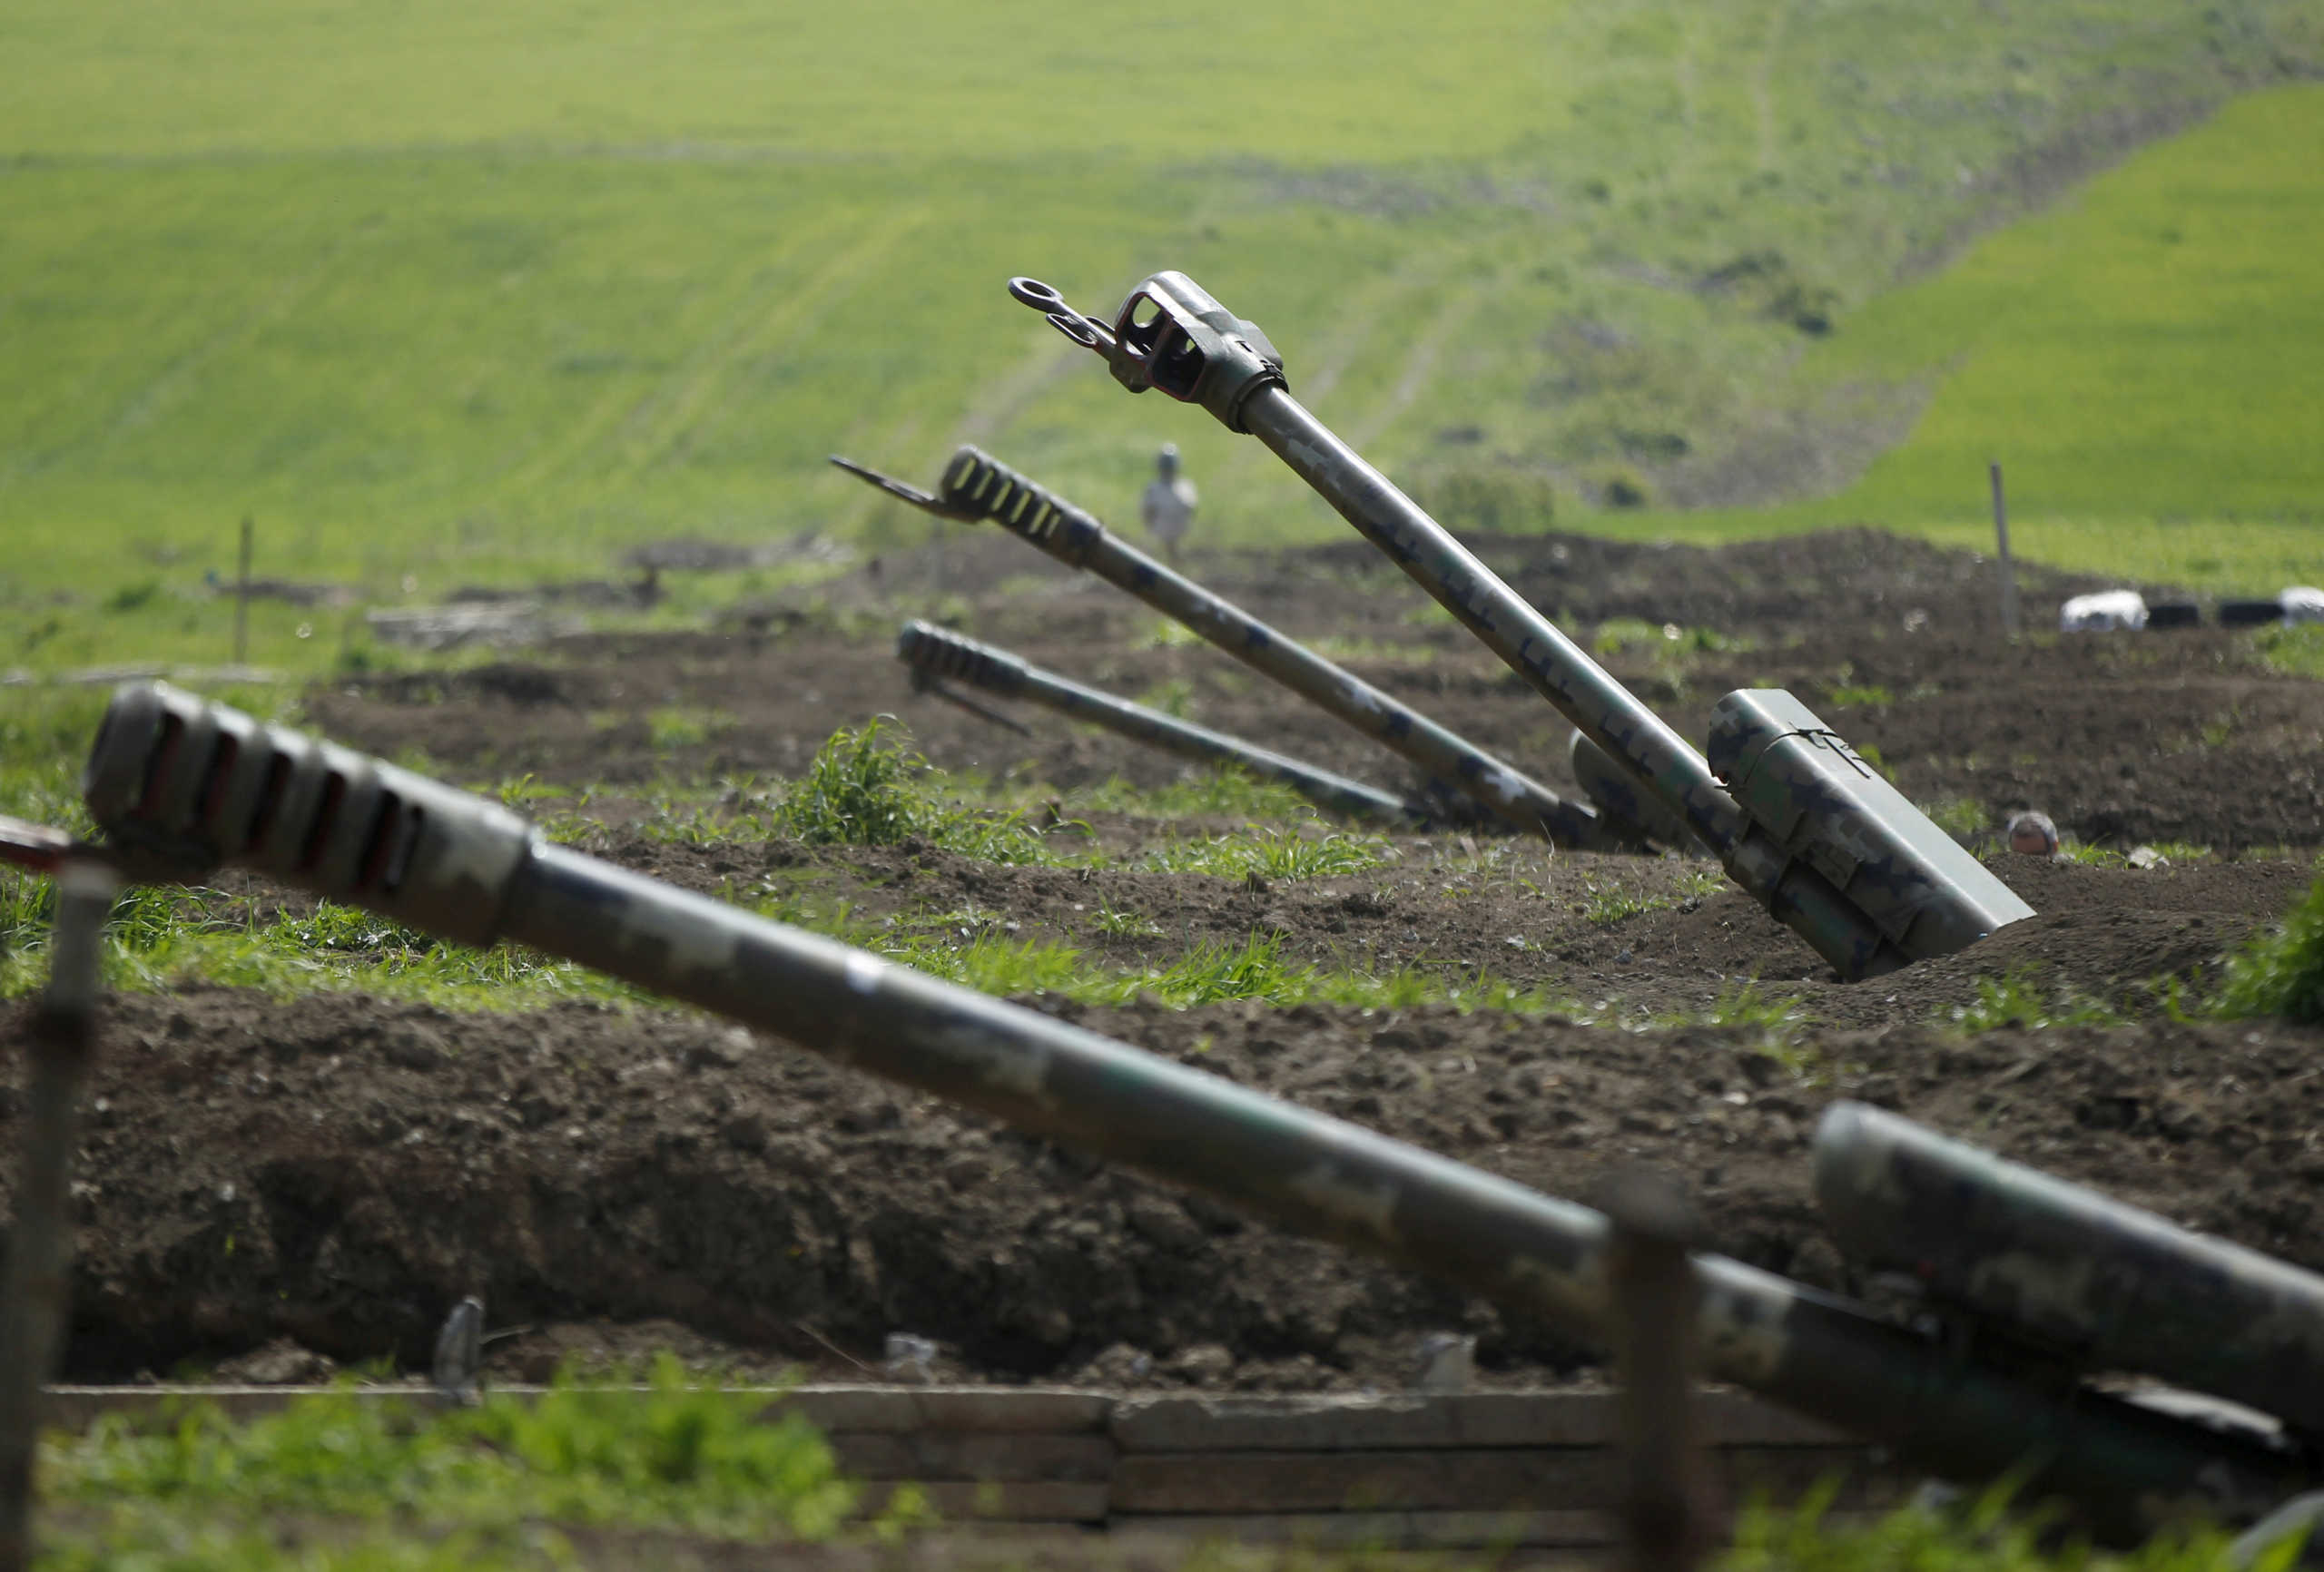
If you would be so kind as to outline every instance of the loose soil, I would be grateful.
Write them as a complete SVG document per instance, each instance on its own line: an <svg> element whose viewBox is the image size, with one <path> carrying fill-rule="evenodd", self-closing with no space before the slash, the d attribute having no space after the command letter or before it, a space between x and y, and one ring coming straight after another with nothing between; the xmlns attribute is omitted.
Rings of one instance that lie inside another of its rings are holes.
<svg viewBox="0 0 2324 1572"><path fill-rule="evenodd" d="M1322 968L1485 969L1562 1002L1549 1017L1236 1003L1187 1010L1025 1000L1113 1037L1563 1195L1582 1195L1611 1167L1649 1162L1689 1184L1711 1247L1830 1288L1861 1288L1813 1212L1806 1148L1818 1109L1839 1095L1875 1101L2207 1230L2323 1270L2324 1033L2173 1019L2171 987L2199 996L2221 957L2306 889L2323 818L2324 685L2274 675L2227 634L1999 640L1988 564L1863 531L1700 552L1546 536L1476 543L1522 591L1571 628L1627 618L1720 637L1650 638L1608 659L1689 736L1732 686L1788 685L1886 761L1907 793L1994 822L2031 805L2093 844L2194 843L2153 869L1988 858L2040 914L1961 954L1851 987L1701 863L1577 855L1477 834L1398 835L1363 873L1261 885L1135 867L1141 846L1231 826L1092 815L1103 868L1000 868L928 846L821 850L782 840L688 843L627 814L646 784L793 774L832 728L892 711L938 764L1066 793L1117 775L1152 786L1179 764L1034 713L1029 742L909 693L886 643L902 614L935 612L1048 665L1131 693L1180 682L1204 722L1392 784L1382 754L1205 649L1156 644L1153 616L991 535L964 535L787 604L743 607L724 631L561 640L535 658L450 673L343 681L310 697L319 727L370 751L421 750L458 780L518 773L603 789L584 849L701 890L844 899L855 916L1056 938L1121 968L1163 963L1197 940L1275 932L1286 961ZM933 1337L950 1378L1287 1390L1401 1384L1423 1331L1473 1331L1485 1382L1573 1379L1590 1356L1548 1329L688 1012L578 1005L472 1016L331 994L281 1002L227 989L110 1000L83 1170L72 1372L103 1379L219 1361L284 1337L338 1360L425 1367L438 1321L463 1293L486 1298L504 1378L662 1346L745 1373L879 1374L889 1333ZM1559 781L1565 725L1361 545L1199 562L1200 577L1296 634L1344 640L1363 674ZM1960 1029L1953 1018L2003 978L2059 1011L2104 1007L2129 1024ZM1789 1027L1699 1024L1747 985L1795 1010ZM656 749L651 716L673 706L715 717L705 741ZM2024 575L2034 625L2086 581ZM21 1069L0 1080L0 1150L14 1145Z"/></svg>

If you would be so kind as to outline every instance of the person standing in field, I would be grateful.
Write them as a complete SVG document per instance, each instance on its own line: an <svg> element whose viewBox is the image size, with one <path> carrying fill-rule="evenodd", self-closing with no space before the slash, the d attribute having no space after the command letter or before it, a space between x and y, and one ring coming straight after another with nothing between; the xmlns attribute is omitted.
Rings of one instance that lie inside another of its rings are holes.
<svg viewBox="0 0 2324 1572"><path fill-rule="evenodd" d="M1178 560L1178 544L1187 531L1199 501L1196 486L1178 473L1178 453L1175 444L1164 444L1158 452L1157 477L1145 488L1140 504L1140 519L1148 535L1160 543L1165 555L1175 567Z"/></svg>

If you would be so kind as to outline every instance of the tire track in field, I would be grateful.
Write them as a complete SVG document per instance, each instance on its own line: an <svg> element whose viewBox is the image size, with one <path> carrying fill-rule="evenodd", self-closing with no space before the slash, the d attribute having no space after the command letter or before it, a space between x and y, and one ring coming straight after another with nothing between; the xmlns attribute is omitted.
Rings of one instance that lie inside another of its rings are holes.
<svg viewBox="0 0 2324 1572"><path fill-rule="evenodd" d="M801 287L780 297L718 352L707 357L689 381L678 390L665 418L620 472L623 477L684 462L700 440L716 430L731 412L731 404L713 404L714 398L740 367L779 349L801 324L853 292L881 258L930 219L924 205L891 216L831 259Z"/></svg>
<svg viewBox="0 0 2324 1572"><path fill-rule="evenodd" d="M1452 294L1408 349L1395 385L1378 407L1351 425L1344 435L1350 445L1361 449L1378 440L1419 398L1434 378L1445 349L1508 280L1507 273L1496 273L1486 282Z"/></svg>
<svg viewBox="0 0 2324 1572"><path fill-rule="evenodd" d="M1332 419L1316 407L1329 400L1338 384L1372 346L1382 324L1399 316L1398 308L1408 296L1435 289L1456 258L1442 252L1408 264L1364 287L1335 314L1336 329L1322 346L1310 373L1286 357L1286 372L1294 396L1330 425ZM1263 469L1279 466L1279 460L1255 440L1236 445L1234 457L1217 476L1220 495L1246 495Z"/></svg>
<svg viewBox="0 0 2324 1572"><path fill-rule="evenodd" d="M122 397L110 418L86 444L91 457L102 457L152 423L163 410L188 397L204 368L269 326L282 320L311 296L348 253L379 228L378 220L369 220L333 237L319 258L300 272L265 290L211 332L167 360L153 375ZM0 484L13 483L28 468L40 468L79 444L67 439L10 464L0 475Z"/></svg>
<svg viewBox="0 0 2324 1572"><path fill-rule="evenodd" d="M497 488L502 495L536 492L551 480L586 462L593 454L620 442L620 433L633 427L694 373L697 363L744 323L770 290L780 288L789 276L788 260L809 246L821 244L852 215L824 215L818 222L795 231L773 254L739 270L741 276L704 285L696 295L715 292L724 298L714 309L715 326L697 339L677 366L641 397L633 382L615 379L561 436L536 447L529 461L519 456Z"/></svg>
<svg viewBox="0 0 2324 1572"><path fill-rule="evenodd" d="M1783 37L1791 9L1791 0L1775 0L1769 9L1769 20L1750 80L1757 113L1759 170L1764 172L1776 169L1777 154L1777 124L1772 79L1783 44Z"/></svg>

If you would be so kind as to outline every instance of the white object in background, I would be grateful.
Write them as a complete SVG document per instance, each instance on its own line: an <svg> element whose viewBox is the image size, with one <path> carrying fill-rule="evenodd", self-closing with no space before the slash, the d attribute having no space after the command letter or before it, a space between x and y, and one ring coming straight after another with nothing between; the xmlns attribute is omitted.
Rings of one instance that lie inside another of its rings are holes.
<svg viewBox="0 0 2324 1572"><path fill-rule="evenodd" d="M2324 623L2324 591L2311 586L2290 586L2282 591L2279 598L2285 624Z"/></svg>
<svg viewBox="0 0 2324 1572"><path fill-rule="evenodd" d="M2064 603L2060 614L2060 631L2134 631L2143 629L2148 620L2148 608L2142 597L2133 590L2115 590L2074 596Z"/></svg>
<svg viewBox="0 0 2324 1572"><path fill-rule="evenodd" d="M925 1385L934 1382L933 1362L939 1352L938 1345L931 1340L908 1333L887 1334L883 1348L885 1372L891 1380Z"/></svg>
<svg viewBox="0 0 2324 1572"><path fill-rule="evenodd" d="M2060 841L2053 821L2045 814L2037 811L2018 812L2008 823L2005 833L2010 850L2023 855L2051 857L2058 853Z"/></svg>
<svg viewBox="0 0 2324 1572"><path fill-rule="evenodd" d="M1178 454L1175 444L1164 444L1157 458L1157 477L1145 488L1140 504L1140 519L1147 534L1162 545L1166 554L1175 559L1177 545L1188 530L1199 499L1195 485L1178 473Z"/></svg>
<svg viewBox="0 0 2324 1572"><path fill-rule="evenodd" d="M1473 1373L1475 1336L1439 1331L1424 1334L1418 1344L1412 1381L1413 1390L1429 1393L1457 1393L1468 1390Z"/></svg>
<svg viewBox="0 0 2324 1572"><path fill-rule="evenodd" d="M480 1299L472 1295L458 1301L441 1326L434 1351L432 1379L439 1401L448 1407L472 1407L481 1404L483 1379L482 1355L484 1307Z"/></svg>

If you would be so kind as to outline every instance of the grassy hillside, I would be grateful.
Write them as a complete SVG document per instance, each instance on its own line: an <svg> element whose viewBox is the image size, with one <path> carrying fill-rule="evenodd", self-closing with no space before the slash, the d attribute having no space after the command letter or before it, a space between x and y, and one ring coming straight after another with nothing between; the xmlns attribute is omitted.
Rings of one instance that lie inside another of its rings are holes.
<svg viewBox="0 0 2324 1572"><path fill-rule="evenodd" d="M1829 478L1911 424L1911 385L1962 356L1951 318L1861 307L1919 263L2198 105L2324 58L2324 19L2295 0L2103 0L2009 8L1882 0L1563 0L1546 8L1196 5L1061 17L1053 8L471 4L361 7L249 0L179 9L43 0L0 22L0 350L17 372L0 386L0 594L44 606L52 592L181 597L231 558L235 521L259 516L264 572L341 580L386 599L482 579L601 571L620 546L671 533L745 536L818 526L879 537L916 527L820 464L832 449L924 474L960 439L981 439L1099 508L1122 512L1162 438L1187 448L1214 539L1290 538L1337 527L1261 454L1187 411L1127 398L999 293L1009 272L1037 271L1101 309L1152 267L1180 265L1270 329L1312 405L1397 474L1548 474L1575 500L1633 477L1672 496L1759 496ZM1936 518L1955 457L1990 413L1945 389L1915 447L1874 475L1870 497ZM0 665L47 663L212 633L214 611L183 598L183 618L84 624L0 652ZM2071 493L2071 505L2171 512L2122 486ZM2282 487L2254 467L2236 510L2288 509ZM2079 285L2053 280L2017 297L2029 321ZM1869 413L1832 398L1860 365ZM2222 204L2181 242L2201 251Z"/></svg>
<svg viewBox="0 0 2324 1572"><path fill-rule="evenodd" d="M1873 517L1972 545L1991 541L1985 465L2004 462L2018 549L2059 561L2211 589L2259 591L2324 575L2324 444L2316 440L2324 400L2324 88L2310 84L2245 98L2201 128L2149 150L2040 215L1988 237L1944 271L1878 298L1802 365L1802 375L1839 387L1926 381L1935 391L1907 439L1877 457L1861 481L1827 498L1755 513L1720 512L1624 520L1621 529L1707 538Z"/></svg>

